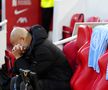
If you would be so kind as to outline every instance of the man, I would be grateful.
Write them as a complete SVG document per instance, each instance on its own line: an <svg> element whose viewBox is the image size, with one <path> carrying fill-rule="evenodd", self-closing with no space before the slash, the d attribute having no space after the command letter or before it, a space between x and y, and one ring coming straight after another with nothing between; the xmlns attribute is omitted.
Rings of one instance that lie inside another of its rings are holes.
<svg viewBox="0 0 108 90"><path fill-rule="evenodd" d="M41 5L42 15L42 26L46 29L47 33L49 33L50 27L51 26L52 27L53 15L53 14L54 0L41 0L40 5L41 3L40 7ZM51 29L52 29L53 28L51 28Z"/></svg>
<svg viewBox="0 0 108 90"><path fill-rule="evenodd" d="M60 50L59 48L58 48L49 41L47 39L47 34L44 28L38 25L37 25L30 28L29 33L26 29L18 27L13 29L10 36L10 40L13 47L12 51L17 60L15 62L14 69L14 73L19 74L19 70L20 68L24 69L28 69L36 73L38 80L36 84L37 84L37 86L36 90L70 90L69 83L70 77L71 79L72 72L68 64L66 59L63 54Z"/></svg>

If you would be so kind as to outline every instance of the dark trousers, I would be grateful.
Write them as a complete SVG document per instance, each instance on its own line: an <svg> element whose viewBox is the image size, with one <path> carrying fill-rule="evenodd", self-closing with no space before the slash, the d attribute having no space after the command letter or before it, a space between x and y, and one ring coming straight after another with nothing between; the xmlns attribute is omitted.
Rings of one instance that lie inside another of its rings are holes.
<svg viewBox="0 0 108 90"><path fill-rule="evenodd" d="M46 30L48 34L49 31L49 27L50 27L53 16L53 7L51 8L42 8L42 25Z"/></svg>

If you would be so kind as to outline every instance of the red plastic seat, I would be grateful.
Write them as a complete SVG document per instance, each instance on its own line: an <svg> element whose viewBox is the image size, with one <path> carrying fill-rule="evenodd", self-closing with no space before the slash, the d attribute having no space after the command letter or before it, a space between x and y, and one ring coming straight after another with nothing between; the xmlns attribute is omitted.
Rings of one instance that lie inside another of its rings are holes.
<svg viewBox="0 0 108 90"><path fill-rule="evenodd" d="M73 73L75 71L77 64L76 65L76 60L78 48L77 47L76 40L74 40L66 44L63 48L63 52L65 55L67 59L69 64L72 69Z"/></svg>
<svg viewBox="0 0 108 90"><path fill-rule="evenodd" d="M101 21L99 17L95 16L91 16L93 17L89 17L87 20L87 22L100 22Z"/></svg>
<svg viewBox="0 0 108 90"><path fill-rule="evenodd" d="M98 62L99 64L100 72L96 81L95 82L93 88L92 86L93 89L91 90L108 90L108 80L106 80L106 73L108 65L108 50L105 54L100 57Z"/></svg>
<svg viewBox="0 0 108 90"><path fill-rule="evenodd" d="M74 26L76 22L84 22L84 14L82 13L78 13L73 15L71 20L69 28L68 26L63 26L63 39L70 37L72 34Z"/></svg>
<svg viewBox="0 0 108 90"><path fill-rule="evenodd" d="M74 75L73 76L70 82L72 88L73 84L76 80L79 75L81 70L79 69L79 65L77 66L77 64L79 64L79 63L77 63L78 61L77 59L78 59L77 52L78 52L78 50L80 50L80 49L84 44L86 44L87 42L90 42L91 34L92 34L92 28L85 25L82 25L78 27L78 36L77 36L77 39L76 42L74 41L74 44L75 46L73 46L73 41L70 42L64 46L64 49L63 49L64 53L65 54L70 65L71 66L73 71L75 71ZM76 66L77 66L77 69L76 69ZM74 47L73 49L72 47ZM71 48L69 49L69 48ZM73 56L73 55L75 55ZM85 45L86 46L86 45ZM68 49L67 49L68 48ZM76 70L76 71L75 70Z"/></svg>
<svg viewBox="0 0 108 90"><path fill-rule="evenodd" d="M73 78L75 78L75 75L72 79L71 84L71 88L74 90L91 90L91 89L93 85L93 84L97 78L98 76L98 75L93 69L93 68L88 67L88 62L89 48L89 43L87 43L87 44L83 46L81 50L78 52L78 56L80 64L78 68L77 72L74 73L78 75L77 76L73 84L72 80L73 82Z"/></svg>
<svg viewBox="0 0 108 90"><path fill-rule="evenodd" d="M81 64L80 66L81 63L79 59L79 52L84 48L87 46L88 46L88 42L86 42L77 52L77 56L75 62L76 60L77 67L74 74L71 79L70 82L71 87L73 87L73 85L76 80L80 74L80 73L82 69L81 68Z"/></svg>
<svg viewBox="0 0 108 90"><path fill-rule="evenodd" d="M7 70L9 76L12 76L12 70L14 65L15 59L14 55L8 50L5 50L5 62Z"/></svg>
<svg viewBox="0 0 108 90"><path fill-rule="evenodd" d="M80 47L81 49L81 45L82 46L88 41L90 41L92 30L93 29L85 25L82 25L78 27L78 32L77 39L68 43L64 46L63 51L69 63L69 64L73 71L75 71L76 65L77 52L79 49Z"/></svg>
<svg viewBox="0 0 108 90"><path fill-rule="evenodd" d="M101 22L108 22L108 19L106 19Z"/></svg>

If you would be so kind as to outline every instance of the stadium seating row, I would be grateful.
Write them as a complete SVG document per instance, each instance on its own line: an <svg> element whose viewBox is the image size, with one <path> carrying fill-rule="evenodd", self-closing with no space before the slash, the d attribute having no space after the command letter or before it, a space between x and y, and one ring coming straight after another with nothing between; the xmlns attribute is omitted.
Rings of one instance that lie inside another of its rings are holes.
<svg viewBox="0 0 108 90"><path fill-rule="evenodd" d="M65 24L62 29L63 31L63 39L67 38L71 36L76 22L108 22L108 20L106 20L102 21L98 16L92 16L87 19L88 20L84 20L85 18L84 19L84 14L82 13L77 13L73 15L70 21L70 25L69 26L65 26Z"/></svg>
<svg viewBox="0 0 108 90"><path fill-rule="evenodd" d="M66 56L69 63L72 69L73 71L74 69L74 74L71 79L70 82L71 90L108 90L108 81L106 79L106 70L108 61L107 56L108 58L108 51L106 51L106 53L99 58L99 61L100 73L95 73L97 72L93 70L93 68L88 67L88 59L90 44L90 40L92 32L92 31L91 27L85 26L83 25L82 27L82 25L78 27L78 32L77 36L78 35L76 40L72 41L65 45L63 51Z"/></svg>

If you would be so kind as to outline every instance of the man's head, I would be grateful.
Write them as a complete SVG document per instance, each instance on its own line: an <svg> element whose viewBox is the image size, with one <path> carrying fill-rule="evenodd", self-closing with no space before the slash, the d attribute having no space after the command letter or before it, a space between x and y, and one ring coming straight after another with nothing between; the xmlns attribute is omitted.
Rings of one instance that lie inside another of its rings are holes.
<svg viewBox="0 0 108 90"><path fill-rule="evenodd" d="M10 35L10 41L13 46L17 45L18 44L19 44L24 47L27 48L28 48L31 42L31 40L32 38L30 33L24 28L19 27L15 27L15 29L14 27Z"/></svg>

